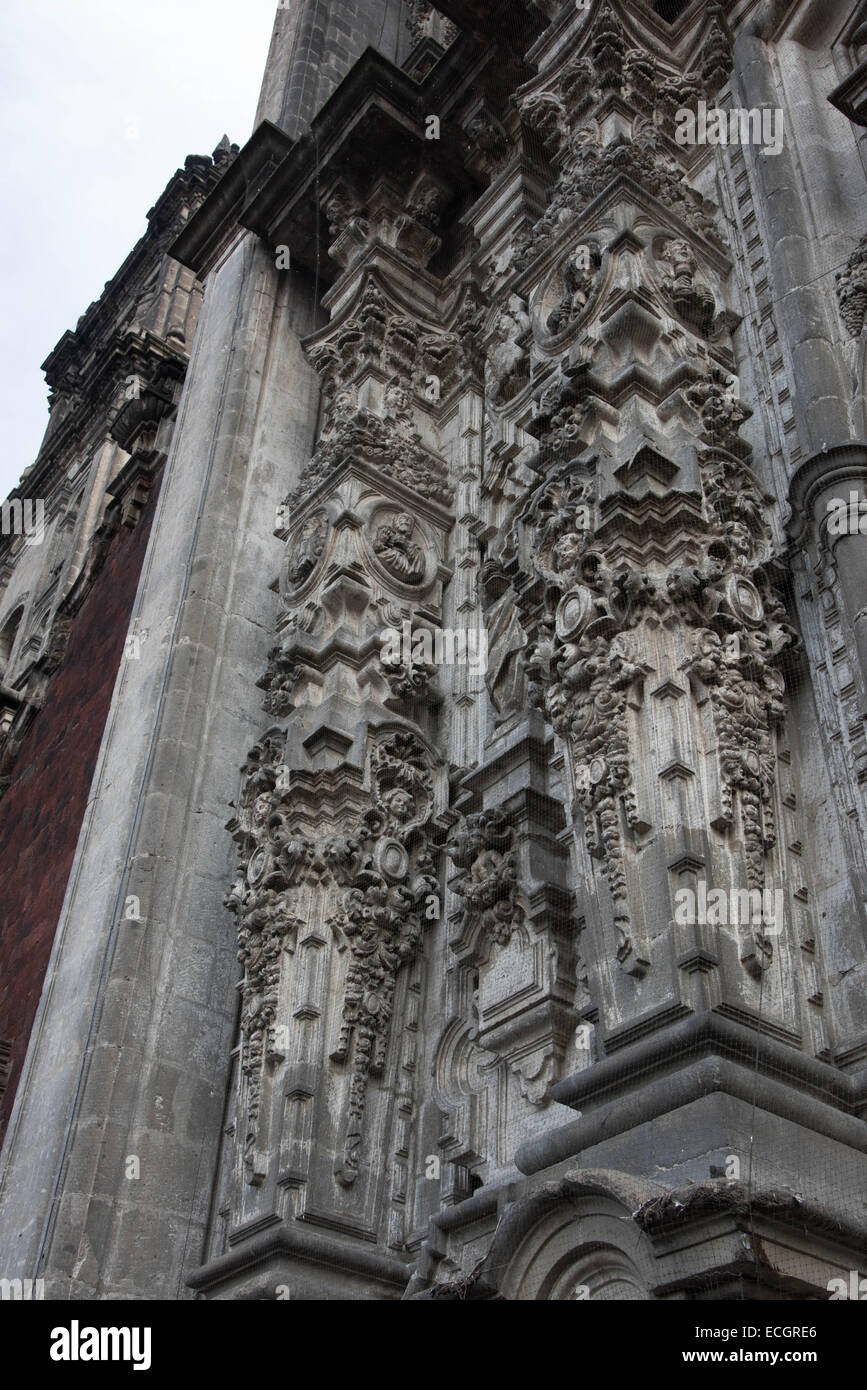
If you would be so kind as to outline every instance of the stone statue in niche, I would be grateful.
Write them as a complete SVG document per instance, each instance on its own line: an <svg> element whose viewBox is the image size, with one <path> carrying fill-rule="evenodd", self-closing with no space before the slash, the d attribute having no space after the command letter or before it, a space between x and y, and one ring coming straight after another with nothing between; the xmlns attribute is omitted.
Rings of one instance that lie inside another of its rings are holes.
<svg viewBox="0 0 867 1390"><path fill-rule="evenodd" d="M494 340L488 352L485 370L485 382L487 394L493 402L504 402L517 394L529 377L529 365L527 349L518 342L530 328L530 321L524 301L518 295L510 295L507 308L498 315L494 328Z"/></svg>
<svg viewBox="0 0 867 1390"><path fill-rule="evenodd" d="M485 621L488 632L488 661L486 681L491 701L499 717L503 719L525 707L526 702L521 654L527 646L527 638L520 621L514 591L500 563L494 559L484 563L481 575Z"/></svg>
<svg viewBox="0 0 867 1390"><path fill-rule="evenodd" d="M385 568L398 580L407 584L419 584L424 577L425 561L423 550L412 538L415 527L414 517L407 513L399 513L389 522L378 526L373 548Z"/></svg>
<svg viewBox="0 0 867 1390"><path fill-rule="evenodd" d="M325 516L320 513L308 517L303 524L300 535L293 548L297 552L287 572L288 583L293 587L297 587L304 583L315 567L323 551L328 525Z"/></svg>

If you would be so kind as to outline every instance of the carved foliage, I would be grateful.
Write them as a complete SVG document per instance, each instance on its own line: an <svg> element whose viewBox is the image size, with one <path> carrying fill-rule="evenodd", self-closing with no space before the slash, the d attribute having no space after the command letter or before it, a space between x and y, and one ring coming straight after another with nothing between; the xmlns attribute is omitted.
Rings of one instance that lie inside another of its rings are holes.
<svg viewBox="0 0 867 1390"><path fill-rule="evenodd" d="M646 190L695 232L719 240L719 230L708 205L701 195L685 183L680 165L669 155L656 127L647 117L637 117L630 139L623 136L603 144L601 134L592 124L579 128L564 149L564 167L543 216L530 231L518 238L515 264L521 269L525 269L544 248L552 236L566 226L577 223L584 208L598 196L619 176L627 176Z"/></svg>
<svg viewBox="0 0 867 1390"><path fill-rule="evenodd" d="M660 137L661 126L671 123L675 109L709 96L722 84L731 68L731 46L722 26L714 20L699 54L697 69L682 76L666 71L651 54L631 47L618 17L606 2L597 7L587 43L550 78L545 89L528 91L518 100L523 121L538 133L561 172L544 217L519 240L516 263L523 270L544 247L553 232L579 217L581 211L619 175L626 175L646 189L696 232L719 235L703 197L683 181L683 169L670 157ZM635 111L631 134L603 141L600 129L591 110L611 93L622 98Z"/></svg>
<svg viewBox="0 0 867 1390"><path fill-rule="evenodd" d="M705 443L742 455L748 450L737 432L750 413L735 396L732 382L718 367L713 367L708 375L703 377L685 391L686 399L700 415L703 429L701 437Z"/></svg>
<svg viewBox="0 0 867 1390"><path fill-rule="evenodd" d="M569 464L561 466L559 478L538 488L519 518L530 529L536 586L523 582L521 604L533 641L524 659L531 700L542 707L570 750L577 805L583 814L588 852L601 863L614 903L619 961L634 974L646 968L643 948L631 928L624 833L645 830L634 790L634 773L641 750L633 746L628 705L641 706L646 668L641 655L653 645L645 625L692 629L687 667L699 698L704 690L710 699L717 739L722 808L717 830L734 824L739 809L749 888L763 888L765 855L774 843L775 732L784 716L781 658L797 641L770 579L771 539L759 486L742 460L716 446L699 451L707 518L706 559L694 568L653 574L624 564L613 572L588 527L588 485L569 481ZM745 412L713 376L692 388L708 437L731 439Z"/></svg>
<svg viewBox="0 0 867 1390"><path fill-rule="evenodd" d="M303 609L291 615L282 634L280 642L270 649L266 671L256 684L266 692L262 702L264 710L274 717L284 718L295 706L294 695L299 682L307 669L295 654L299 634L313 632L322 617L316 604L308 603Z"/></svg>
<svg viewBox="0 0 867 1390"><path fill-rule="evenodd" d="M386 178L380 178L373 187L362 196L354 185L342 177L324 194L322 205L333 241L328 254L344 268L353 263L374 239L390 247L415 265L425 267L441 247L441 239L437 232L441 217L450 199L449 188L427 170L421 170L406 190Z"/></svg>
<svg viewBox="0 0 867 1390"><path fill-rule="evenodd" d="M867 234L865 234L841 271L836 274L836 290L841 316L850 337L855 338L862 332L867 314Z"/></svg>
<svg viewBox="0 0 867 1390"><path fill-rule="evenodd" d="M642 114L659 117L669 116L676 108L713 95L730 76L732 64L731 42L717 19L712 22L698 55L696 68L685 74L676 74L665 68L648 50L632 47L617 15L605 0L595 7L595 16L587 42L578 54L573 54L550 80L549 91L533 93L522 102L522 116L539 131L556 154L569 126L610 93L620 97ZM555 102L559 110L555 116Z"/></svg>
<svg viewBox="0 0 867 1390"><path fill-rule="evenodd" d="M431 851L423 828L433 810L432 779L425 750L411 733L392 733L373 745L370 756L370 808L340 830L314 840L294 828L292 793L283 786L282 733L273 729L252 751L247 760L239 816L230 826L240 850L238 877L225 902L238 918L238 957L243 967L241 1072L246 1079L245 1163L250 1181L262 1180L256 1157L260 1134L260 1108L265 1068L284 1059L276 1033L284 956L294 949L297 931L303 924L295 910L296 889L306 883L334 897L336 910L328 919L340 951L349 949L339 1037L331 1061L351 1068L340 1159L334 1173L343 1185L351 1185L357 1175L369 1076L381 1072L387 1046L398 971L416 954L424 922L433 918L429 902L438 892Z"/></svg>
<svg viewBox="0 0 867 1390"><path fill-rule="evenodd" d="M331 419L323 432L312 459L303 471L296 488L286 501L288 506L298 506L342 464L350 459L363 459L428 499L447 505L452 501L453 493L444 461L424 445L413 423L407 391L395 383L385 391L385 417L356 406L350 392L341 393L336 400Z"/></svg>
<svg viewBox="0 0 867 1390"><path fill-rule="evenodd" d="M453 495L444 461L423 443L413 419L414 406L428 407L446 397L466 374L475 376L479 369L478 350L479 306L470 288L461 298L452 333L436 330L407 315L394 312L373 280L367 282L355 313L332 328L328 337L309 346L306 353L322 380L324 423L317 447L288 503L298 505L349 457L361 457L429 499L448 505ZM385 383L381 413L358 406L357 382L372 374Z"/></svg>
<svg viewBox="0 0 867 1390"><path fill-rule="evenodd" d="M649 610L658 606L658 594L650 575L625 568L612 574L599 553L589 549L586 531L569 527L576 508L585 504L563 496L552 498L550 487L543 496L549 507L539 509L537 569L546 581L546 595L536 643L526 659L531 699L542 707L570 748L577 801L584 818L586 844L591 857L599 859L612 896L618 940L617 957L632 973L642 973L647 963L631 935L620 806L630 827L641 828L633 784L634 749L630 747L626 702L633 688L640 688L644 675L630 631Z"/></svg>
<svg viewBox="0 0 867 1390"><path fill-rule="evenodd" d="M467 817L453 834L445 851L463 874L454 889L465 901L461 933L478 932L483 943L493 942L503 947L508 944L515 929L523 921L524 913L518 901L516 856L512 848L514 832L501 811L487 810Z"/></svg>

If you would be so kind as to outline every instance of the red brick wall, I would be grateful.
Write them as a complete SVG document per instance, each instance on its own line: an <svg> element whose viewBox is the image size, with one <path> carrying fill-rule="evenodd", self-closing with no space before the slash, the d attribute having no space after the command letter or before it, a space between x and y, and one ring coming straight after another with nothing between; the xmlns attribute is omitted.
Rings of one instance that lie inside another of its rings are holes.
<svg viewBox="0 0 867 1390"><path fill-rule="evenodd" d="M121 527L112 540L108 555L72 625L66 659L49 686L45 707L35 717L15 765L13 782L0 802L0 1038L12 1044L8 1083L0 1101L0 1142L5 1133L25 1055L72 863L128 628L159 487L156 483L135 529Z"/></svg>

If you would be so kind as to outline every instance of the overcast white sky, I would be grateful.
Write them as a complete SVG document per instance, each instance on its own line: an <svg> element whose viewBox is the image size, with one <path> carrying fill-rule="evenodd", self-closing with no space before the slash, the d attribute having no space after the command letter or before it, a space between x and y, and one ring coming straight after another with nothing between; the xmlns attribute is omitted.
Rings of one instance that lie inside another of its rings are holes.
<svg viewBox="0 0 867 1390"><path fill-rule="evenodd" d="M5 160L4 215L0 222L0 280L5 326L0 352L0 402L4 447L0 455L0 498L4 498L35 457L47 420L47 392L40 366L65 330L72 328L146 228L146 215L172 174L190 153L210 154L224 133L241 146L250 135L278 0L47 0L2 0L0 7L0 139Z"/></svg>

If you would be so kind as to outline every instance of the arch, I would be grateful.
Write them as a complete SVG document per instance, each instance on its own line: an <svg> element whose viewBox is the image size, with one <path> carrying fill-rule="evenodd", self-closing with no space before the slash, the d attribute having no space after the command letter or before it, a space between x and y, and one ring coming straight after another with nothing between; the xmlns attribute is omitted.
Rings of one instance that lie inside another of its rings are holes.
<svg viewBox="0 0 867 1390"><path fill-rule="evenodd" d="M637 1208L663 1190L656 1184L613 1171L578 1170L557 1182L548 1183L508 1210L501 1221L481 1276L497 1289L502 1299L520 1301L562 1301L575 1299L633 1301L652 1299L656 1264L649 1236L632 1219Z"/></svg>
<svg viewBox="0 0 867 1390"><path fill-rule="evenodd" d="M20 628L24 612L24 604L20 602L5 621L0 629L0 678L4 678L8 669Z"/></svg>

